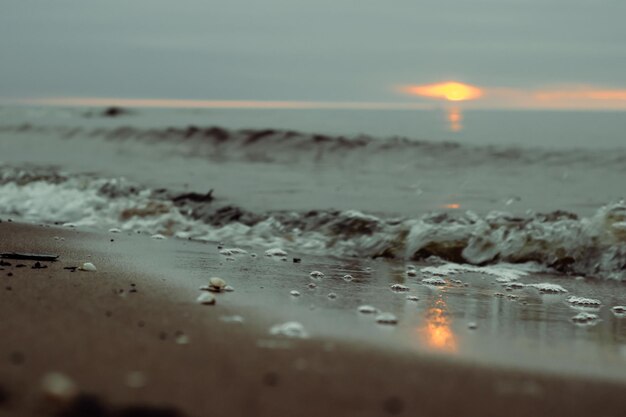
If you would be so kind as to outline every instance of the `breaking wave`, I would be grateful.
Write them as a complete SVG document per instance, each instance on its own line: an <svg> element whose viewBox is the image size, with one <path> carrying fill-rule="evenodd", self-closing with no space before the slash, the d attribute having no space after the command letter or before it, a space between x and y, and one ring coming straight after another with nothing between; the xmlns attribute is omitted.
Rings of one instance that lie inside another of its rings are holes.
<svg viewBox="0 0 626 417"><path fill-rule="evenodd" d="M1 167L0 172L0 215L22 221L91 227L107 230L113 228L128 231L205 241L216 241L243 247L279 247L297 252L340 256L381 257L420 260L434 256L452 262L481 266L500 263L537 263L548 269L564 273L626 280L626 203L620 202L605 205L590 217L581 217L563 210L545 214L530 213L522 217L503 212L492 212L482 216L469 212L457 214L429 213L417 218L383 218L356 211L319 210L303 212L279 211L256 213L223 202L210 191L205 194L176 192L172 190L147 188L120 178L103 179L88 175L70 175L43 168L23 169Z"/></svg>

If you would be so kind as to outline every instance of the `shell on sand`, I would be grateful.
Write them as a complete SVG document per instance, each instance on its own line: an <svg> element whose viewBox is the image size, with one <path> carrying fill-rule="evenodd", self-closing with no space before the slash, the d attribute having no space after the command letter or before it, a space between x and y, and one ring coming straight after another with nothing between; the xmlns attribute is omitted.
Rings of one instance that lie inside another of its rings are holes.
<svg viewBox="0 0 626 417"><path fill-rule="evenodd" d="M202 293L202 294L198 296L196 301L201 304L206 305L213 305L217 302L215 298L212 294L208 293Z"/></svg>
<svg viewBox="0 0 626 417"><path fill-rule="evenodd" d="M66 375L58 372L50 372L43 377L41 384L42 392L46 399L56 402L65 403L72 401L78 394L78 387L72 379Z"/></svg>
<svg viewBox="0 0 626 417"><path fill-rule="evenodd" d="M79 269L82 271L88 271L93 272L97 271L97 269L95 265L93 263L89 262L85 262Z"/></svg>

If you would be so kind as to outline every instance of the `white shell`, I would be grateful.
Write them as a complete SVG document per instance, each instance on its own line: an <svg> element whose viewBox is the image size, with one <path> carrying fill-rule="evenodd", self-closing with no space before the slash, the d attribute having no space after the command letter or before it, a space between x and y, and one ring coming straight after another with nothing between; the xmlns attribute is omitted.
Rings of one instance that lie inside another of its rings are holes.
<svg viewBox="0 0 626 417"><path fill-rule="evenodd" d="M97 271L97 270L96 266L92 263L91 262L87 262L83 264L79 269L83 271L89 271L93 272Z"/></svg>
<svg viewBox="0 0 626 417"><path fill-rule="evenodd" d="M212 291L216 292L220 292L225 288L226 284L226 282L221 278L217 277L213 277L209 279L209 290Z"/></svg>
<svg viewBox="0 0 626 417"><path fill-rule="evenodd" d="M78 388L72 379L62 373L56 372L52 372L45 375L42 380L41 385L44 396L48 399L51 400L64 403L69 402L75 398L78 394Z"/></svg>
<svg viewBox="0 0 626 417"><path fill-rule="evenodd" d="M203 293L197 297L196 301L201 304L206 305L214 305L216 302L215 298L212 294L208 293Z"/></svg>

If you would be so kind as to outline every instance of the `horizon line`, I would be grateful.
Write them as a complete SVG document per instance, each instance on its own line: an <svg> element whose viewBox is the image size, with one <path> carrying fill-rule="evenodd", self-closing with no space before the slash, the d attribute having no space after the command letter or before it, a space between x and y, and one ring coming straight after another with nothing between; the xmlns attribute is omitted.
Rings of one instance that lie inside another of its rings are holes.
<svg viewBox="0 0 626 417"><path fill-rule="evenodd" d="M110 107L114 106L134 108L216 109L277 109L312 110L317 109L342 110L434 110L453 107L465 110L567 110L626 111L626 102L601 103L597 101L578 101L551 103L547 102L533 103L506 102L492 103L476 101L458 102L441 101L437 102L380 102L358 101L272 100L219 100L173 99L129 98L95 97L31 97L29 98L0 98L0 104L83 107Z"/></svg>

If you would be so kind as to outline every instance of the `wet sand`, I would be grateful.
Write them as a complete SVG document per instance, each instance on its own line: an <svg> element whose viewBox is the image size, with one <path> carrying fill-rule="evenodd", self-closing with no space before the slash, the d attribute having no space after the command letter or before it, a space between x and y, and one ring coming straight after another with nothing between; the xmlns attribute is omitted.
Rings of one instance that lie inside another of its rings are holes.
<svg viewBox="0 0 626 417"><path fill-rule="evenodd" d="M15 416L52 415L55 409L42 398L41 380L48 372L61 372L74 380L81 393L95 397L103 415L273 416L372 416L395 415L445 416L621 416L626 408L624 358L607 352L624 350L622 326L618 321L612 337L600 334L611 349L555 350L535 348L532 335L523 340L534 347L512 359L497 343L493 346L503 360L489 360L490 356L462 355L407 347L405 331L364 322L340 305L370 300L367 290L379 284L363 280L358 300L351 299L340 283L320 282L318 298L306 294L307 278L285 281L285 271L302 271L315 265L330 268L337 260L303 259L302 264L266 259L261 252L252 265L250 259L230 261L218 253L216 245L172 240L158 241L146 236L103 233L1 222L0 227L0 250L60 254L59 262L43 263L48 268L32 269L33 261L7 260L0 273L0 415ZM223 277L236 291L217 295L216 306L197 305L198 288L215 275ZM268 334L270 326L296 319L302 322L312 337L298 340ZM80 266L86 261L96 265L98 272L70 271L66 267ZM327 288L336 288L339 296L337 300L326 300ZM568 339L584 345L585 337L574 332ZM243 316L243 323L223 321L224 316ZM141 414L128 406L153 407ZM292 288L301 291L302 297L289 297ZM493 340L493 333L507 335L502 328L488 334ZM353 268L360 271L366 264L355 262ZM540 316L547 326L555 318ZM188 344L179 344L181 334L188 338ZM381 271L389 266L371 263ZM554 366L537 366L543 362Z"/></svg>

